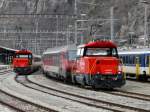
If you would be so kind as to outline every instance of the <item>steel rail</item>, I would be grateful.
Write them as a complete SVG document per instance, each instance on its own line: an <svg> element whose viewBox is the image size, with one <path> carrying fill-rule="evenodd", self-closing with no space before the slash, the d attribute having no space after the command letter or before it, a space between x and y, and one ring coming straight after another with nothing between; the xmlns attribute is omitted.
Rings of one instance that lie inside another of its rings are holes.
<svg viewBox="0 0 150 112"><path fill-rule="evenodd" d="M28 101L24 99L11 94L2 90L0 90L0 93L6 94L5 95L15 99L15 100L19 100L18 101L23 103L24 105L24 103L33 107L34 107L44 110L48 112L59 112L55 110L47 107L45 107L41 105ZM0 102L0 103L4 103L3 104L10 107L11 108L16 109L14 110L19 110L19 112L22 111L20 112L25 112L27 111L19 108L20 107L15 107L14 105L1 101Z"/></svg>

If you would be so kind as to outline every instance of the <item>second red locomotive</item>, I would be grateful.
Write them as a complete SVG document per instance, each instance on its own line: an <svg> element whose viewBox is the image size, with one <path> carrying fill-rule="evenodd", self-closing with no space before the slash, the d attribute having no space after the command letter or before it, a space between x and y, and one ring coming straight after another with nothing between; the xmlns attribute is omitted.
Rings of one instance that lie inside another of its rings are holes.
<svg viewBox="0 0 150 112"><path fill-rule="evenodd" d="M31 51L27 50L18 50L17 52L16 50L15 56L14 56L12 65L15 72L19 74L28 74L34 71L39 69L41 65L41 61L40 57L34 56L33 55Z"/></svg>

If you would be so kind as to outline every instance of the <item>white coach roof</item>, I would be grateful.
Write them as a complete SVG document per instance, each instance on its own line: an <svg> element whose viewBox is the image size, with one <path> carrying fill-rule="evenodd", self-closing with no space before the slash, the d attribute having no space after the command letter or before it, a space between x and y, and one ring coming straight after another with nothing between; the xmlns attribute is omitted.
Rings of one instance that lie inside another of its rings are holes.
<svg viewBox="0 0 150 112"><path fill-rule="evenodd" d="M123 55L128 54L143 54L150 53L150 49L132 49L132 50L118 51L119 56L120 55L122 55L125 54Z"/></svg>

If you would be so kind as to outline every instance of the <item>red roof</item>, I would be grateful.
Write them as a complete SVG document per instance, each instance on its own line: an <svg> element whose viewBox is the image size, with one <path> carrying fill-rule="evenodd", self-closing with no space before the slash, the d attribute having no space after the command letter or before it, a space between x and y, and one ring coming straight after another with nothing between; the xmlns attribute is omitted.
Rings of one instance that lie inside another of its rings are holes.
<svg viewBox="0 0 150 112"><path fill-rule="evenodd" d="M112 43L114 42L108 41L96 41L94 42L90 42L86 44L79 46L82 47L94 47L107 48L112 48L117 47L116 44Z"/></svg>
<svg viewBox="0 0 150 112"><path fill-rule="evenodd" d="M20 50L15 52L17 53L15 54L32 54L32 52L28 50Z"/></svg>

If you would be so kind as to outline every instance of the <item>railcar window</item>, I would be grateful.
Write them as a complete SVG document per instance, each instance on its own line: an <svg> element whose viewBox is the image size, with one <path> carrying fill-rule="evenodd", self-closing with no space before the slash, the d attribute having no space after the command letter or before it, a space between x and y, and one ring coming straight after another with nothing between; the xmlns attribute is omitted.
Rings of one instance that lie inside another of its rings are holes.
<svg viewBox="0 0 150 112"><path fill-rule="evenodd" d="M133 64L135 64L135 56L133 56Z"/></svg>
<svg viewBox="0 0 150 112"><path fill-rule="evenodd" d="M60 54L56 54L56 66L59 66L60 60Z"/></svg>
<svg viewBox="0 0 150 112"><path fill-rule="evenodd" d="M129 58L129 64L134 64L134 59L133 55L130 55Z"/></svg>
<svg viewBox="0 0 150 112"><path fill-rule="evenodd" d="M76 58L76 50L72 51L69 51L68 54L69 60L75 60Z"/></svg>
<svg viewBox="0 0 150 112"><path fill-rule="evenodd" d="M132 64L134 64L134 56L132 54Z"/></svg>
<svg viewBox="0 0 150 112"><path fill-rule="evenodd" d="M139 64L142 64L142 56L139 56Z"/></svg>
<svg viewBox="0 0 150 112"><path fill-rule="evenodd" d="M125 57L124 55L123 58L123 64L126 64Z"/></svg>
<svg viewBox="0 0 150 112"><path fill-rule="evenodd" d="M37 57L35 57L34 60L36 62L40 61L41 59Z"/></svg>
<svg viewBox="0 0 150 112"><path fill-rule="evenodd" d="M63 58L67 59L68 57L66 52L64 52L62 56L63 56Z"/></svg>
<svg viewBox="0 0 150 112"><path fill-rule="evenodd" d="M128 64L128 56L126 56L126 64Z"/></svg>
<svg viewBox="0 0 150 112"><path fill-rule="evenodd" d="M146 56L146 64L149 65L149 56Z"/></svg>
<svg viewBox="0 0 150 112"><path fill-rule="evenodd" d="M127 60L125 55L124 59L126 64L127 64L127 61L125 60Z"/></svg>
<svg viewBox="0 0 150 112"><path fill-rule="evenodd" d="M130 58L132 58L129 54L128 59L128 64L133 64L131 63L132 59Z"/></svg>

